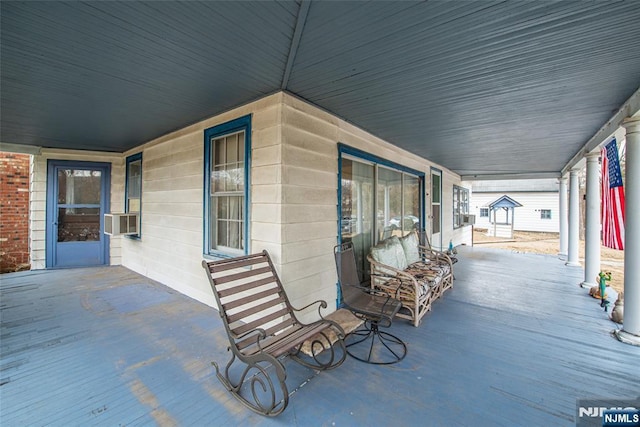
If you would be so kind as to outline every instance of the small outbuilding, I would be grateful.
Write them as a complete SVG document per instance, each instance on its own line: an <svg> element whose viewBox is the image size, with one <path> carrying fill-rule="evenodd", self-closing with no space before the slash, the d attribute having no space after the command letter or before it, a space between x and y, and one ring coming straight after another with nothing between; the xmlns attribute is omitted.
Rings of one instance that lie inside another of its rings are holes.
<svg viewBox="0 0 640 427"><path fill-rule="evenodd" d="M514 211L516 207L521 207L521 204L507 195L504 195L489 204L489 213L491 226L488 229L488 235L498 237L513 238L514 222Z"/></svg>

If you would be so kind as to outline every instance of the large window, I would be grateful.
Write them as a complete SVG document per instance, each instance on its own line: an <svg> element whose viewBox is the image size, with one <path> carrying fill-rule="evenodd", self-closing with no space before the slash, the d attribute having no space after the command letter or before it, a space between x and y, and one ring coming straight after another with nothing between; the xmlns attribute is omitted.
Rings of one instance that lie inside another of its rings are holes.
<svg viewBox="0 0 640 427"><path fill-rule="evenodd" d="M212 255L237 255L247 253L248 247L248 201L249 181L248 166L250 149L250 115L245 117L205 130L205 253Z"/></svg>
<svg viewBox="0 0 640 427"><path fill-rule="evenodd" d="M137 154L127 157L126 162L125 201L125 212L130 213L138 213L138 230L141 230L141 201L142 179L142 153L137 153ZM127 236L132 238L139 239L140 237L140 232L139 234Z"/></svg>
<svg viewBox="0 0 640 427"><path fill-rule="evenodd" d="M369 274L369 267L366 256L370 248L380 240L393 235L402 236L414 229L423 228L423 189L424 174L403 167L352 148L341 145L340 150L340 236L342 242L353 242L361 280L365 281Z"/></svg>
<svg viewBox="0 0 640 427"><path fill-rule="evenodd" d="M453 228L459 228L463 226L463 215L469 214L469 190L465 188L454 185L453 188Z"/></svg>

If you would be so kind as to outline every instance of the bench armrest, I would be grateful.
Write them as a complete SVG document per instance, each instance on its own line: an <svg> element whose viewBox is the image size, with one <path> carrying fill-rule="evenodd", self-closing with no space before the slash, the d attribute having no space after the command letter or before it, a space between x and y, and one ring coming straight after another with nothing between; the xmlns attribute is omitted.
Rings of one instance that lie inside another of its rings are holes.
<svg viewBox="0 0 640 427"><path fill-rule="evenodd" d="M396 268L376 261L368 254L367 259L371 265L371 274L372 278L395 279L399 279L399 284L396 289L394 297L398 298L401 287L408 281L414 287L416 294L419 294L419 289L420 285L414 276L402 270ZM388 272L394 273L392 275Z"/></svg>
<svg viewBox="0 0 640 427"><path fill-rule="evenodd" d="M433 260L442 261L448 263L451 268L453 267L453 263L450 257L444 252L435 250L426 246L418 245L419 254Z"/></svg>

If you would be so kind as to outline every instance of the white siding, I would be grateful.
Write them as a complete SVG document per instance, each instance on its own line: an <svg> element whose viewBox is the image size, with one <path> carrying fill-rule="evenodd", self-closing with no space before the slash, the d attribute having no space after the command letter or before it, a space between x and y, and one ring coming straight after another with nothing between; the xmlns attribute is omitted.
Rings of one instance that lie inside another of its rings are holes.
<svg viewBox="0 0 640 427"><path fill-rule="evenodd" d="M446 246L451 238L456 245L471 242L471 227L466 227L453 231L453 197L452 192L453 184L460 185L460 177L452 172L390 144L362 130L292 96L285 95L282 120L283 190L283 236L282 261L283 281L290 286L290 293L294 303L300 305L316 299L334 300L336 296L336 274L332 251L337 239L337 227L338 143L342 143L374 155L425 173L427 179L426 188L430 188L430 170L432 166L443 170L443 242ZM427 197L426 204L427 208L430 202Z"/></svg>
<svg viewBox="0 0 640 427"><path fill-rule="evenodd" d="M280 204L278 169L280 162L280 147L279 116L281 94L276 94L162 137L126 153L125 157L143 151L142 211L141 240L135 240L122 237L115 238L122 240L123 265L146 276L159 281L193 298L211 305L216 305L201 263L203 258L204 172L204 131L209 128L252 113L251 230L250 250L254 253L267 248L276 264L280 258L279 214L278 209ZM124 199L123 193L117 197Z"/></svg>
<svg viewBox="0 0 640 427"><path fill-rule="evenodd" d="M471 198L471 209L476 215L476 228L489 228L490 224L490 219L486 217L480 218L480 207L489 207L489 204L505 194L523 205L514 209L514 230L523 231L548 232L559 232L559 197L557 192L514 192L482 193L474 192ZM541 219L541 209L551 210L551 219ZM504 215L498 217L498 221L504 220Z"/></svg>
<svg viewBox="0 0 640 427"><path fill-rule="evenodd" d="M44 267L44 238L43 228L46 190L46 158L112 161L111 211L123 211L125 162L126 156L143 152L141 240L122 237L111 237L111 264L118 263L210 305L215 303L201 265L203 254L203 224L204 130L248 114L252 114L251 161L250 252L266 249L270 253L294 305L301 306L319 299L328 300L331 312L336 298L336 275L332 249L337 240L338 143L343 143L424 173L428 180L432 166L443 170L443 241L446 246L451 238L456 245L471 242L470 226L452 231L452 185L461 185L459 176L428 161L398 148L297 98L284 93L278 93L159 138L120 155L93 153L48 152L34 161L32 207L38 207L32 219L32 244L36 242L38 266Z"/></svg>

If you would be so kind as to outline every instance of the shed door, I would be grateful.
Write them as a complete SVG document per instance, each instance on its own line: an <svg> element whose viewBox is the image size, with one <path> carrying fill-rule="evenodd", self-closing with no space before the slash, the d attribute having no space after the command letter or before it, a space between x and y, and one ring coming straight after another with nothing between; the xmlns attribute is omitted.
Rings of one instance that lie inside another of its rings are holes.
<svg viewBox="0 0 640 427"><path fill-rule="evenodd" d="M48 171L47 194L47 247L46 264L48 268L73 267L103 265L108 263L108 237L103 234L103 218L108 206L110 165L105 163L50 161Z"/></svg>

